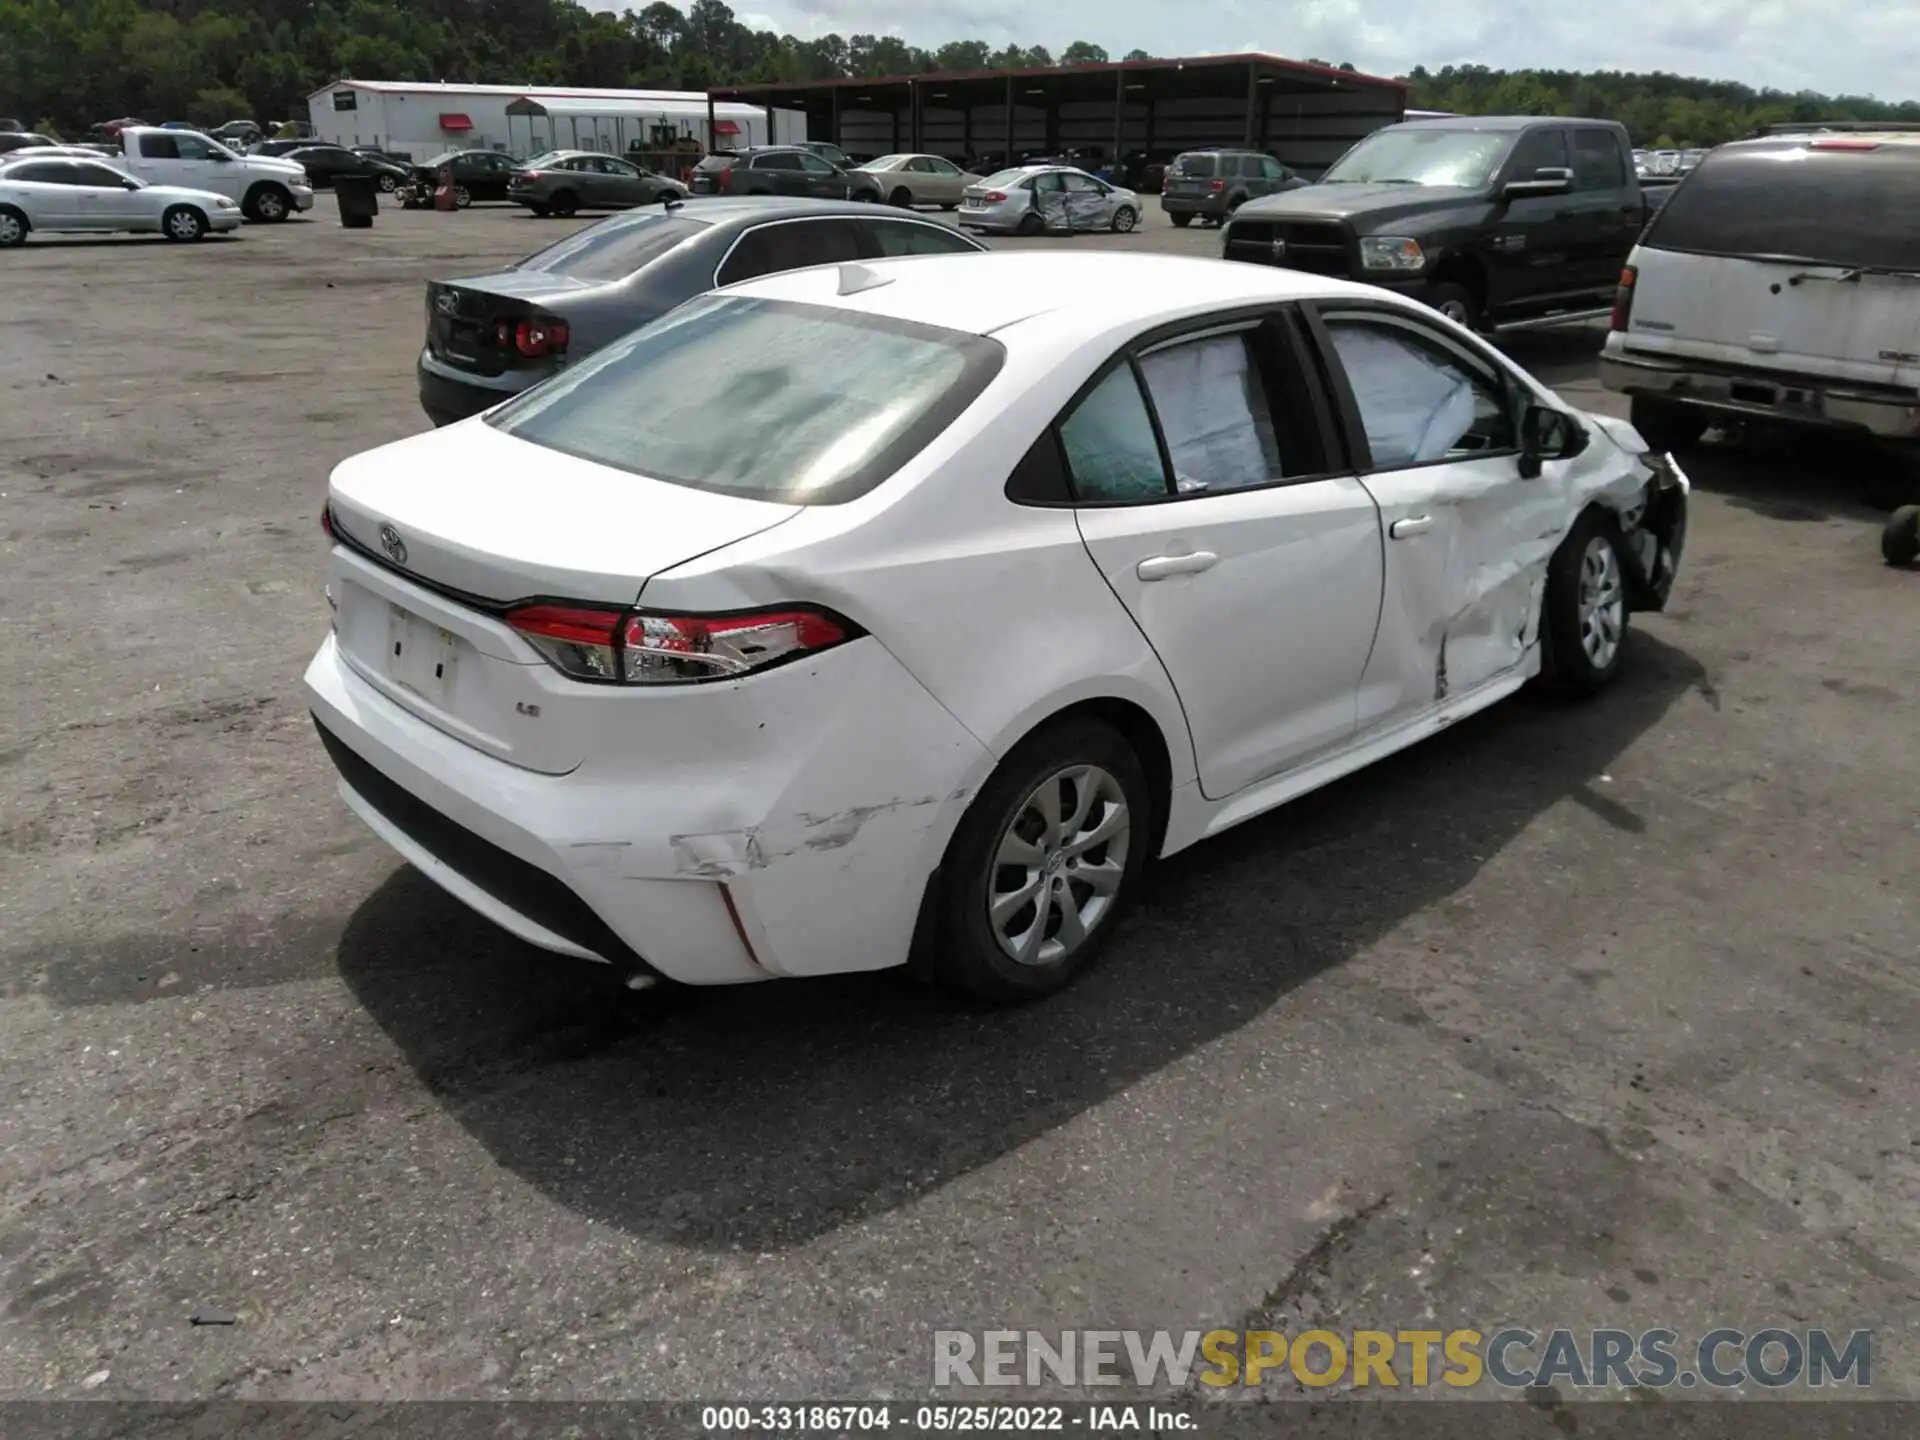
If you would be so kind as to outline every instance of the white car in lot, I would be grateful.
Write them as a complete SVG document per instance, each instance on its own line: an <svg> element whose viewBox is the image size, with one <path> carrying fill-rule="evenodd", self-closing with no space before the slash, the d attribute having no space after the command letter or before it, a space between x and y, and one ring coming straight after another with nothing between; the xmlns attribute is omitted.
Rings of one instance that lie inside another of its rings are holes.
<svg viewBox="0 0 1920 1440"><path fill-rule="evenodd" d="M306 673L305 692L349 806L398 851L461 900L538 947L685 982L732 983L921 963L942 982L993 998L1035 995L1065 982L1112 934L1144 866L1428 736L1545 674L1564 691L1595 691L1618 672L1631 610L1664 605L1684 540L1688 485L1624 423L1574 411L1474 335L1393 294L1300 272L1164 256L1025 252L878 261L769 276L699 298L484 416L359 455L333 471L327 504L333 625Z"/></svg>
<svg viewBox="0 0 1920 1440"><path fill-rule="evenodd" d="M1723 145L1710 153L1672 195L1629 256L1601 364L1603 385L1630 397L1634 423L1657 445L1675 449L1696 443L1711 423L1747 418L1798 429L1861 434L1899 446L1920 446L1920 170L1920 134L1861 131L1775 136Z"/></svg>
<svg viewBox="0 0 1920 1440"><path fill-rule="evenodd" d="M238 229L243 219L239 206L225 195L188 188L147 184L101 160L69 158L36 158L0 167L0 248L24 244L30 232L152 232L174 241L197 241L209 234Z"/></svg>

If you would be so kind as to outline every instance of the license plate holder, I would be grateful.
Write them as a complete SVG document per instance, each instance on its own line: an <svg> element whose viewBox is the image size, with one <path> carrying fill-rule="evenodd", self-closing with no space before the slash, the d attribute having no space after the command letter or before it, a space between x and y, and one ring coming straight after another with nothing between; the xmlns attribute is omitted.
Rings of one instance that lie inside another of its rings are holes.
<svg viewBox="0 0 1920 1440"><path fill-rule="evenodd" d="M400 606L388 604L387 667L391 681L444 710L454 692L461 642L452 634Z"/></svg>

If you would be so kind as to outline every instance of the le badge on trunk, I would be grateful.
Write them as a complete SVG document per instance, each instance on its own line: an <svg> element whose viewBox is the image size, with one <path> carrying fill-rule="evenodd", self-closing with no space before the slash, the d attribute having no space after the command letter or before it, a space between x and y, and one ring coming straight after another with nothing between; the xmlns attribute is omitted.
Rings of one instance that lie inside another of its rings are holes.
<svg viewBox="0 0 1920 1440"><path fill-rule="evenodd" d="M378 533L381 548L396 565L404 566L408 558L408 550L404 541L397 531L389 524L383 524Z"/></svg>

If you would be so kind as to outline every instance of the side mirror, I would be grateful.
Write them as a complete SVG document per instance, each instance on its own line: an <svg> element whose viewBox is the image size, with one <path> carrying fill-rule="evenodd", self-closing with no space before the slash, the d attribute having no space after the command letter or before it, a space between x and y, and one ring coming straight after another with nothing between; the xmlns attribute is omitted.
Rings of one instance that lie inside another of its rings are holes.
<svg viewBox="0 0 1920 1440"><path fill-rule="evenodd" d="M1565 167L1542 167L1535 170L1531 179L1516 179L1508 182L1503 189L1504 195L1511 198L1559 194L1564 193L1572 186L1573 172Z"/></svg>
<svg viewBox="0 0 1920 1440"><path fill-rule="evenodd" d="M1522 418L1518 466L1521 479L1535 479L1542 474L1545 461L1573 458L1586 448L1586 433L1576 422L1564 413L1536 403L1529 403Z"/></svg>

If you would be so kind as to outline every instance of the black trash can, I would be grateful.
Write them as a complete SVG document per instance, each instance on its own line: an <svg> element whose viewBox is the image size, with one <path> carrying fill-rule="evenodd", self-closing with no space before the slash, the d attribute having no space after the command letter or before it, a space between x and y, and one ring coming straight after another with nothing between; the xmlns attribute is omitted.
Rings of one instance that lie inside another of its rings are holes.
<svg viewBox="0 0 1920 1440"><path fill-rule="evenodd" d="M341 174L334 179L334 187L342 226L348 228L370 228L378 211L378 193L376 181L372 176Z"/></svg>

